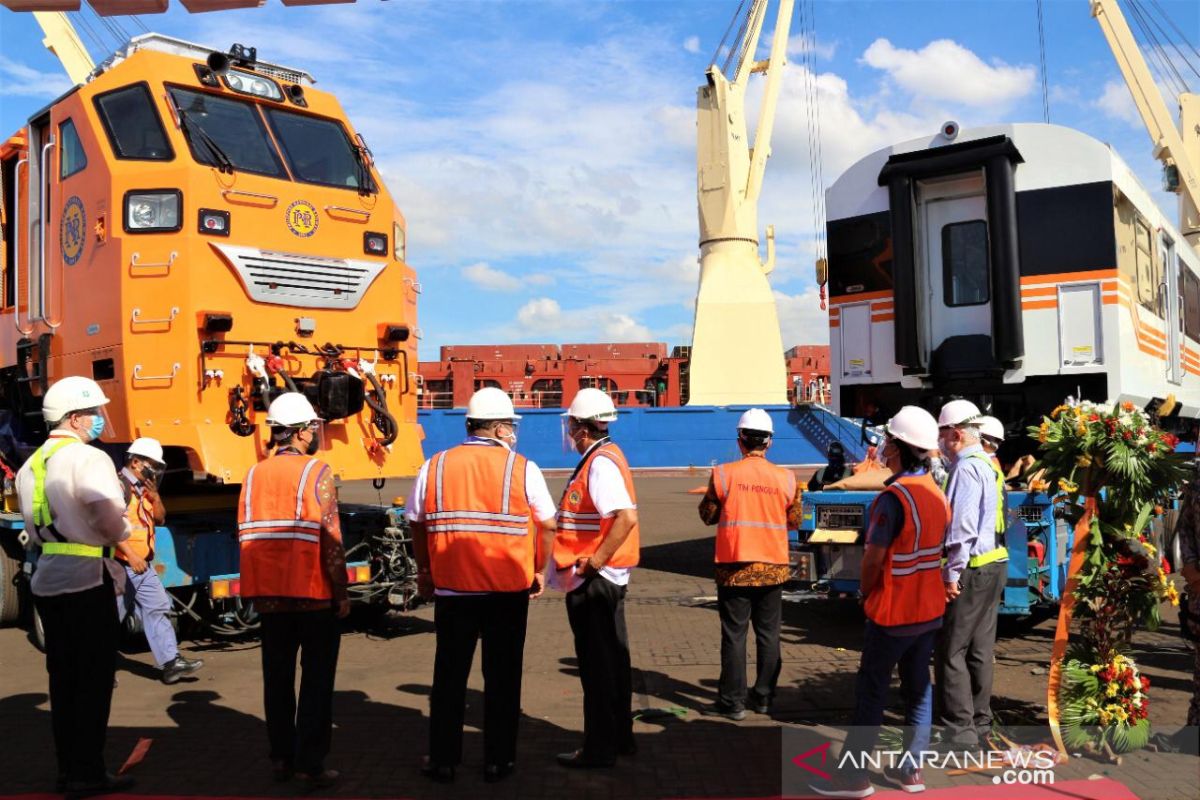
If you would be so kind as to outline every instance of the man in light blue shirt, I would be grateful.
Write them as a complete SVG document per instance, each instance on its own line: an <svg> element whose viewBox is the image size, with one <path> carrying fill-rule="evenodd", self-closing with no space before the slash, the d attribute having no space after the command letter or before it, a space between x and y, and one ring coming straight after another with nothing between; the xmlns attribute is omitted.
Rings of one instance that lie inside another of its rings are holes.
<svg viewBox="0 0 1200 800"><path fill-rule="evenodd" d="M939 420L939 445L952 462L946 493L953 514L945 541L946 561L942 571L948 604L935 660L938 719L951 743L975 748L991 729L992 717L990 705L998 611L1007 573L1007 552L996 521L1004 518L997 469L981 445L978 423L981 413L971 401L955 400L944 405Z"/></svg>

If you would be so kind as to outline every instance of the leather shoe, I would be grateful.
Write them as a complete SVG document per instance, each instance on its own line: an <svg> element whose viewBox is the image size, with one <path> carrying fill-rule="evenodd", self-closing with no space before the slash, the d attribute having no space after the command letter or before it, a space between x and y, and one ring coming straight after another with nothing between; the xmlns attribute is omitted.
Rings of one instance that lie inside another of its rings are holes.
<svg viewBox="0 0 1200 800"><path fill-rule="evenodd" d="M512 774L515 769L515 762L508 762L502 764L496 763L492 763L485 765L483 777L486 783L495 783L500 781Z"/></svg>
<svg viewBox="0 0 1200 800"><path fill-rule="evenodd" d="M558 754L556 757L557 762L562 766L569 768L587 769L594 768L612 768L615 764L615 759L603 761L585 756L582 749L571 752Z"/></svg>
<svg viewBox="0 0 1200 800"><path fill-rule="evenodd" d="M744 708L731 706L727 706L719 702L715 702L705 707L701 710L702 715L707 716L717 716L725 718L732 721L741 721L745 719L746 713Z"/></svg>
<svg viewBox="0 0 1200 800"><path fill-rule="evenodd" d="M438 783L448 784L454 782L455 778L455 768L451 766L441 766L433 764L428 756L423 756L422 763L420 769L421 775Z"/></svg>
<svg viewBox="0 0 1200 800"><path fill-rule="evenodd" d="M66 800L80 800L84 798L116 792L124 791L133 787L134 779L130 776L120 776L109 773L99 780L89 781L66 781L64 788L64 793Z"/></svg>

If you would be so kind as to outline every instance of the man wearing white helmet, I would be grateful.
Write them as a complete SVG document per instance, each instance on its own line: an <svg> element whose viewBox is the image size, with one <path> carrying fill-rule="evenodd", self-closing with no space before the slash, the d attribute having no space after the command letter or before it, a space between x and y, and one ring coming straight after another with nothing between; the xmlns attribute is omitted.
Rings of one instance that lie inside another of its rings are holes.
<svg viewBox="0 0 1200 800"><path fill-rule="evenodd" d="M155 553L155 527L165 523L166 516L165 507L157 490L165 465L162 444L153 438L141 437L132 442L126 453L125 465L120 474L127 498L127 514L131 527L131 537L118 545L117 557L126 566L127 590L118 601L118 609L122 618L131 611L137 614L164 684L172 684L203 666L203 660L185 658L179 652L177 639L169 617L171 602L152 563Z"/></svg>
<svg viewBox="0 0 1200 800"><path fill-rule="evenodd" d="M631 664L623 603L631 571L638 563L640 551L636 499L630 467L619 447L609 439L608 427L618 416L611 397L596 388L580 389L564 415L566 439L582 456L567 484L559 506L559 531L554 543L555 585L565 591L568 617L571 626L584 696L584 739L582 748L556 756L561 765L573 768L612 767L619 755L631 755L637 750L632 731L632 693Z"/></svg>
<svg viewBox="0 0 1200 800"><path fill-rule="evenodd" d="M979 417L978 423L981 444L996 465L1000 466L996 454L1005 439L1004 427L1000 420L993 416L987 415Z"/></svg>
<svg viewBox="0 0 1200 800"><path fill-rule="evenodd" d="M490 784L504 779L515 770L524 648L530 597L539 597L545 584L545 564L553 542L556 507L538 465L516 452L518 421L511 398L499 388L486 387L475 392L468 403L465 442L435 455L421 467L405 512L411 524L422 595L435 597L436 652L430 706L430 747L421 773L437 782L450 783L461 760L467 682L478 640L482 639L484 680L484 780Z"/></svg>
<svg viewBox="0 0 1200 800"><path fill-rule="evenodd" d="M110 401L95 381L74 375L55 382L43 395L42 413L51 436L17 472L16 487L26 532L40 553L31 584L35 605L44 627L52 723L58 766L58 789L71 796L124 790L134 783L128 776L115 777L107 772L103 754L113 687L120 627L114 596L124 589L125 570L113 557L115 547L129 536L123 491L112 460L100 449L86 445L99 438L108 425L104 407Z"/></svg>
<svg viewBox="0 0 1200 800"><path fill-rule="evenodd" d="M943 406L938 420L940 448L952 461L946 492L954 516L946 540L946 561L942 572L948 605L935 663L939 716L950 742L972 748L991 731L992 717L990 706L993 675L993 659L999 608L1007 574L1007 552L1003 537L1003 477L980 442L980 424L983 416L977 406L968 400L953 400Z"/></svg>
<svg viewBox="0 0 1200 800"><path fill-rule="evenodd" d="M721 623L721 668L717 701L705 712L737 721L744 718L747 697L746 638L749 624L753 621L757 648L757 675L749 697L752 708L761 715L769 713L781 668L780 637L783 586L790 577L788 531L799 527L801 514L800 490L793 472L770 463L765 457L773 436L773 421L764 409L752 408L742 414L737 426L737 443L743 459L715 467L699 510L703 523L717 526L715 557L719 615Z"/></svg>
<svg viewBox="0 0 1200 800"><path fill-rule="evenodd" d="M932 716L932 692L928 665L947 604L939 570L943 543L950 516L948 503L929 472L928 453L937 447L938 427L932 416L920 407L904 406L887 422L882 457L893 474L871 507L862 564L860 589L867 620L855 691L855 711L839 763L850 753L862 769L839 769L831 780L813 783L810 787L823 797L863 798L874 793L862 756L873 751L886 708L892 672L899 667L901 693L905 701L904 759L884 771L908 793L924 791L919 755L929 747Z"/></svg>
<svg viewBox="0 0 1200 800"><path fill-rule="evenodd" d="M348 616L347 575L335 486L330 468L315 456L320 447L322 420L306 397L298 392L283 392L270 402L267 413L272 453L247 471L238 505L241 596L253 600L261 618L261 650L264 686L264 703L271 760L276 780L283 781L297 774L313 788L329 787L339 779L338 771L325 768L332 732L332 701L340 642L339 619ZM295 683L297 653L302 665L298 706Z"/></svg>

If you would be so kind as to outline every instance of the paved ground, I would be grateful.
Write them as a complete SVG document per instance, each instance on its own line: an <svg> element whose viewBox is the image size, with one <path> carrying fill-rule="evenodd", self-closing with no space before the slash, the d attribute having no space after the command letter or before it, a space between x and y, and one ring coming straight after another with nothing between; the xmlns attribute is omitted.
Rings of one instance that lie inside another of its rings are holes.
<svg viewBox="0 0 1200 800"><path fill-rule="evenodd" d="M635 726L640 753L611 771L577 774L555 766L552 755L578 746L581 728L581 696L561 596L548 594L532 604L528 638L519 773L506 783L485 787L477 774L481 768L481 675L472 675L465 762L455 787L435 787L417 776L416 764L425 747L429 688L433 661L432 608L423 608L373 629L352 626L343 639L335 706L336 730L330 764L346 775L333 797L441 797L485 795L498 798L767 797L781 793L781 725L799 725L805 741L841 740L830 726L849 718L862 621L852 604L798 598L784 605L784 671L774 718L752 716L738 724L701 717L695 709L713 700L719 668L719 632L710 565L712 542L694 515L698 498L686 492L704 481L704 476L640 479L643 563L632 581L627 612L635 671L635 707L646 711ZM272 784L267 769L257 644L206 640L185 643L185 652L208 662L195 680L167 687L156 681L148 653L134 648L122 661L109 735L109 761L119 765L141 737L154 739L145 761L134 770L142 794L269 796L296 794L297 786ZM0 629L0 792L45 792L54 772L43 661L20 629ZM1045 722L1045 673L1052 635L1051 620L1006 626L997 659L996 707L1008 724ZM1060 770L1061 780L1111 774L1140 797L1175 800L1199 796L1197 763L1180 755L1134 754L1119 768L1079 758ZM1138 634L1138 658L1153 683L1153 723L1162 730L1183 724L1190 687L1191 656L1177 637L1173 615L1158 634ZM991 782L992 773L937 778L941 785L981 786ZM347 500L374 499L376 492L357 484L343 492Z"/></svg>

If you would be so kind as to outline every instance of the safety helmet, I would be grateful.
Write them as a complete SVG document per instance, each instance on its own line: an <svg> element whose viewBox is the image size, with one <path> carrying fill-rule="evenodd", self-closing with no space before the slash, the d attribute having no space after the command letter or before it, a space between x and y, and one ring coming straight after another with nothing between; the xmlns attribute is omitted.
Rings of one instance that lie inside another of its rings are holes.
<svg viewBox="0 0 1200 800"><path fill-rule="evenodd" d="M768 434L773 434L773 421L769 414L764 410L759 408L751 408L744 412L738 421L737 428L740 431L744 430L760 432Z"/></svg>
<svg viewBox="0 0 1200 800"><path fill-rule="evenodd" d="M283 427L300 427L319 420L319 416L308 399L303 394L296 392L286 392L277 396L269 405L266 421L269 425Z"/></svg>
<svg viewBox="0 0 1200 800"><path fill-rule="evenodd" d="M992 416L981 416L974 423L978 425L981 434L1001 442L1005 441L1005 434L1004 427L1000 420Z"/></svg>
<svg viewBox="0 0 1200 800"><path fill-rule="evenodd" d="M601 390L594 388L585 388L578 392L564 415L582 421L609 422L615 421L618 416L613 402L610 396Z"/></svg>
<svg viewBox="0 0 1200 800"><path fill-rule="evenodd" d="M886 430L888 435L921 451L934 450L938 448L938 423L928 411L916 406L904 406L886 423Z"/></svg>
<svg viewBox="0 0 1200 800"><path fill-rule="evenodd" d="M165 464L163 447L159 441L153 438L147 437L141 437L134 440L126 452L126 456L139 456L160 464Z"/></svg>
<svg viewBox="0 0 1200 800"><path fill-rule="evenodd" d="M970 423L977 423L982 414L978 407L973 402L963 399L948 401L942 408L937 423L939 427L952 427Z"/></svg>
<svg viewBox="0 0 1200 800"><path fill-rule="evenodd" d="M476 391L469 399L466 418L474 420L516 420L522 418L515 413L511 397L499 388L493 387L485 387Z"/></svg>
<svg viewBox="0 0 1200 800"><path fill-rule="evenodd" d="M50 386L43 397L42 413L46 423L57 423L71 412L100 407L110 402L96 381L80 376L69 376L61 379Z"/></svg>

